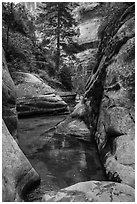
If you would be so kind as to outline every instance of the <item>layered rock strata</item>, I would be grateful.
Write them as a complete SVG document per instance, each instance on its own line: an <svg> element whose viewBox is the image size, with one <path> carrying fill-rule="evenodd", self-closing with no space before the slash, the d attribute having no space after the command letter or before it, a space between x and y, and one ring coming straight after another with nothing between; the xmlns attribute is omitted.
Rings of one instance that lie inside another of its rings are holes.
<svg viewBox="0 0 137 204"><path fill-rule="evenodd" d="M16 86L17 96L17 109L19 116L33 115L38 114L48 114L53 115L57 114L68 113L69 109L67 105L57 93L56 95L56 91L42 81L42 79L38 78L34 75L33 74L20 72L17 72L13 74L14 81Z"/></svg>

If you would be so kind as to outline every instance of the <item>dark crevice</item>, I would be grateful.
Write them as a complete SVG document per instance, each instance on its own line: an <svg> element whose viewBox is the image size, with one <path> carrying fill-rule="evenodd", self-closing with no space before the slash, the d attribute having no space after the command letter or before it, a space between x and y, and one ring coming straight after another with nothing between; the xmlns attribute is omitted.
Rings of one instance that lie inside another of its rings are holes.
<svg viewBox="0 0 137 204"><path fill-rule="evenodd" d="M91 103L91 117L90 124L92 127L92 137L97 138L99 138L95 135L98 134L97 130L98 126L98 122L100 114L101 107L103 95L104 95L104 89L106 91L105 92L110 91L116 91L120 90L121 87L119 83L115 78L115 83L110 86L111 87L106 87L104 86L106 78L106 74L108 66L112 63L114 62L114 61L113 57L117 54L118 54L121 48L129 39L133 37L134 36L123 36L121 40L118 36L115 37L116 34L121 26L128 20L133 17L131 10L134 14L134 10L135 8L133 4L132 6L128 8L121 11L120 10L119 16L118 18L114 17L112 25L112 18L111 20L106 27L102 33L101 39L96 58L96 64L93 71L93 75L89 76L89 77L85 86L86 93L85 94L85 98L87 98ZM103 164L104 162L105 164L106 156L106 155L111 154L109 155L114 156L116 151L117 146L116 145L116 138L121 137L119 136L125 135L125 133L117 131L112 127L110 127L106 129L105 124L104 126L106 137L106 143L100 152L100 158ZM117 182L121 182L121 179L118 173L116 171L113 175L110 171L107 176L108 180L111 180ZM131 119L132 119L134 123L135 121L131 114L129 113ZM115 104L112 104L109 108L115 107ZM115 159L117 160L116 156Z"/></svg>
<svg viewBox="0 0 137 204"><path fill-rule="evenodd" d="M134 5L132 5L125 10L120 11L119 18L115 18L113 19L114 21L112 26L112 22L109 22L105 29L102 33L102 39L100 43L97 55L97 64L96 64L93 72L93 76L89 77L85 87L86 91L85 96L85 98L90 98L92 107L93 107L91 111L92 117L95 118L94 116L96 113L96 124L94 133L95 131L96 133L97 127L98 119L100 111L100 107L102 99L104 92L104 85L106 77L106 68L107 68L109 64L113 62L112 57L117 54L122 46L128 41L130 37L125 36L122 40L118 40L118 38L113 39L115 38L112 37L116 34L120 27L130 16L131 19L131 11L134 11ZM120 85L121 84L117 83L116 84L112 86L107 88L109 92L109 90L114 90L118 91L120 89ZM97 110L95 114L94 110ZM109 37L108 35L109 32Z"/></svg>
<svg viewBox="0 0 137 204"><path fill-rule="evenodd" d="M105 88L105 91L108 91L106 92L111 91L116 91L120 90L121 87L119 83L118 82L116 83L111 86Z"/></svg>
<svg viewBox="0 0 137 204"><path fill-rule="evenodd" d="M94 49L98 48L99 42L100 41L94 41L92 42L83 43L81 44L75 43L67 45L62 43L63 44L61 44L63 48L66 52L66 53L71 54L75 54L85 51L89 49Z"/></svg>
<svg viewBox="0 0 137 204"><path fill-rule="evenodd" d="M121 136L126 134L124 133L122 133L116 130L112 127L110 127L106 129L105 125L104 124L104 128L106 135L106 141L107 139L106 145L109 145L110 147L111 154L114 155L116 151L116 138Z"/></svg>
<svg viewBox="0 0 137 204"><path fill-rule="evenodd" d="M131 113L129 111L129 115L133 122L135 123L135 120Z"/></svg>

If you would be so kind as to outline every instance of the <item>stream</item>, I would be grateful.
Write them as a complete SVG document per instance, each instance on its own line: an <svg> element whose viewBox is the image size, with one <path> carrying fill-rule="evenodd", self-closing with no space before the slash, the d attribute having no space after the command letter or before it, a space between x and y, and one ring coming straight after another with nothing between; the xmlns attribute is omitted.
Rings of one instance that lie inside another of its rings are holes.
<svg viewBox="0 0 137 204"><path fill-rule="evenodd" d="M67 187L76 183L91 180L106 180L103 168L100 162L95 142L93 140L91 143L76 139L75 137L66 137L63 135L59 136L53 134L54 128L59 122L63 121L66 117L65 115L53 116L45 116L43 115L38 117L28 118L19 119L18 128L19 145L22 150L32 165L39 174L41 178L41 185L30 191L24 198L24 202L39 202L44 194L49 191L58 191L59 189Z"/></svg>

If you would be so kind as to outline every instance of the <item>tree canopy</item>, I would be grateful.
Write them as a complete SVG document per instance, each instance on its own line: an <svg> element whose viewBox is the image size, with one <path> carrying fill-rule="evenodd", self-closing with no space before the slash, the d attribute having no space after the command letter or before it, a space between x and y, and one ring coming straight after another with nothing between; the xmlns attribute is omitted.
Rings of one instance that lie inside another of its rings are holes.
<svg viewBox="0 0 137 204"><path fill-rule="evenodd" d="M39 7L40 12L41 10L38 20L38 22L41 22L40 33L42 33L44 39L46 44L52 47L56 47L55 53L56 59L56 69L58 72L60 64L60 59L63 49L62 45L70 43L75 35L77 35L77 33L75 29L76 22L72 14L73 8L73 4L69 2L43 2Z"/></svg>

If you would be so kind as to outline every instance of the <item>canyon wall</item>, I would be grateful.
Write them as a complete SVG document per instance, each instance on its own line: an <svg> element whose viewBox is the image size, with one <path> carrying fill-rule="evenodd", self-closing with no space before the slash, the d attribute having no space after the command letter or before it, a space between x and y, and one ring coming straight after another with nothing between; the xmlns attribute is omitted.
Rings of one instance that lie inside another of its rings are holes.
<svg viewBox="0 0 137 204"><path fill-rule="evenodd" d="M110 21L102 31L100 44L98 49L97 58L97 63L93 70L93 74L89 78L86 85L86 89L85 98L90 105L90 126L92 135L96 141L101 159L105 169L108 179L111 180L127 184L134 187L135 183L135 109L135 20L134 5L130 5L120 10Z"/></svg>
<svg viewBox="0 0 137 204"><path fill-rule="evenodd" d="M34 186L40 182L40 178L36 171L35 171L26 157L20 149L17 143L18 139L17 138L17 121L18 123L16 108L16 92L14 84L9 73L7 65L4 54L4 50L3 53L3 59L2 92L2 115L3 119L2 126L2 201L5 202L15 202L22 201L23 197L23 195L26 191L28 189Z"/></svg>

